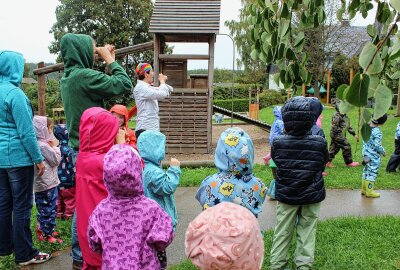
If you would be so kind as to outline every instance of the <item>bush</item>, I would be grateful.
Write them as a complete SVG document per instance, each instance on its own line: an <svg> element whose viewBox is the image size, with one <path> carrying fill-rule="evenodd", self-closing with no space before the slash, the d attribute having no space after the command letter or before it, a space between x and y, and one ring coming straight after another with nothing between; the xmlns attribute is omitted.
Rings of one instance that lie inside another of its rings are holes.
<svg viewBox="0 0 400 270"><path fill-rule="evenodd" d="M272 105L281 104L285 102L285 98L282 94L281 91L270 90L268 89L269 90L264 90L260 95L260 109L268 107Z"/></svg>
<svg viewBox="0 0 400 270"><path fill-rule="evenodd" d="M247 99L234 99L233 102L233 111L236 112L245 112L249 111L249 100ZM214 100L213 103L214 105L230 110L232 109L232 100Z"/></svg>
<svg viewBox="0 0 400 270"><path fill-rule="evenodd" d="M231 85L226 85L222 86L218 85L214 85L213 88L213 93L214 99L219 100L231 99L232 97L231 89ZM248 98L248 92L249 88L254 88L254 84L237 84L234 86L233 97L235 99L243 99Z"/></svg>

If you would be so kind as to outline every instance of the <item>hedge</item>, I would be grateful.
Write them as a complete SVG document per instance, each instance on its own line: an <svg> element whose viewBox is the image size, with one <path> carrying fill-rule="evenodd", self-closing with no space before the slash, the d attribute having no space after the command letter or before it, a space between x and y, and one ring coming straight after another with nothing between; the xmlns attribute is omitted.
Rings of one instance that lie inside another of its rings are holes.
<svg viewBox="0 0 400 270"><path fill-rule="evenodd" d="M245 112L249 111L249 100L247 99L233 99L233 111L236 112ZM214 100L213 103L214 105L230 110L232 109L232 100Z"/></svg>
<svg viewBox="0 0 400 270"><path fill-rule="evenodd" d="M260 109L268 107L272 105L281 104L285 102L285 96L282 95L281 91L277 91L268 89L269 90L263 90L263 91L260 95Z"/></svg>
<svg viewBox="0 0 400 270"><path fill-rule="evenodd" d="M219 100L231 99L232 97L232 90L231 85L222 86L214 85L213 88L213 93L214 99ZM254 84L237 84L234 86L233 97L235 99L243 99L248 98L249 94L248 93L249 88L255 88Z"/></svg>

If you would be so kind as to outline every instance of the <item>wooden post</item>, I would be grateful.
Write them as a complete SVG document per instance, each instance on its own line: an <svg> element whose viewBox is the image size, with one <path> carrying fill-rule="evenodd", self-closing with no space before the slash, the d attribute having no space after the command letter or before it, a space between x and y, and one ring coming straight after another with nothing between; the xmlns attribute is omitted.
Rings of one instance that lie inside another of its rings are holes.
<svg viewBox="0 0 400 270"><path fill-rule="evenodd" d="M38 75L38 107L39 115L44 116L46 115L45 95L46 85L46 83L45 78L46 74L42 73L43 74ZM38 65L38 68L42 68L45 66L44 62L40 62Z"/></svg>
<svg viewBox="0 0 400 270"><path fill-rule="evenodd" d="M398 89L397 104L397 116L400 116L400 80L399 78Z"/></svg>
<svg viewBox="0 0 400 270"><path fill-rule="evenodd" d="M160 49L160 40L157 34L154 34L154 64L153 62L154 68L154 84L155 86L159 86L159 83L158 76L160 72L160 63L159 59Z"/></svg>
<svg viewBox="0 0 400 270"><path fill-rule="evenodd" d="M208 113L207 128L208 126L207 137L208 153L210 153L212 149L212 125L213 103L213 89L214 67L214 52L215 48L216 36L214 33L209 39L209 48L208 52L209 56L208 67L208 89L209 93L208 102Z"/></svg>
<svg viewBox="0 0 400 270"><path fill-rule="evenodd" d="M249 95L249 111L252 103L251 100L251 88L250 86L248 91Z"/></svg>
<svg viewBox="0 0 400 270"><path fill-rule="evenodd" d="M352 68L350 68L350 83L351 85L354 75L354 69Z"/></svg>
<svg viewBox="0 0 400 270"><path fill-rule="evenodd" d="M289 87L287 90L287 99L290 99L290 96L291 92L290 94L291 90Z"/></svg>
<svg viewBox="0 0 400 270"><path fill-rule="evenodd" d="M330 88L331 74L331 70L328 70L327 86L327 95L326 104L329 105L330 101Z"/></svg>
<svg viewBox="0 0 400 270"><path fill-rule="evenodd" d="M302 87L302 96L305 97L306 95L306 86L303 82Z"/></svg>

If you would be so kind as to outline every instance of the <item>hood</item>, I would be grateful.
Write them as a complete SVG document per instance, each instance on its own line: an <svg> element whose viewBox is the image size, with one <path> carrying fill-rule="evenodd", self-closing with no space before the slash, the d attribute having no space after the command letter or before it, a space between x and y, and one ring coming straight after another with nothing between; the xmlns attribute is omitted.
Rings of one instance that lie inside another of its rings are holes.
<svg viewBox="0 0 400 270"><path fill-rule="evenodd" d="M165 154L166 136L158 131L154 131L148 130L150 131L145 131L139 136L137 145L138 145L139 152L144 161L149 161L153 163L158 164L165 158Z"/></svg>
<svg viewBox="0 0 400 270"><path fill-rule="evenodd" d="M22 80L24 71L24 59L22 55L22 54L16 52L10 51L0 51L0 82L9 82L18 87Z"/></svg>
<svg viewBox="0 0 400 270"><path fill-rule="evenodd" d="M284 125L285 132L289 135L298 136L303 136L307 134L310 130L316 120L313 113L310 100L307 98L299 96L292 98L285 102L284 106L282 108L282 113Z"/></svg>
<svg viewBox="0 0 400 270"><path fill-rule="evenodd" d="M61 55L63 59L64 63L64 73L67 77L73 68L92 68L94 61L94 51L93 40L90 36L81 34L76 34L66 33L61 39L60 43Z"/></svg>
<svg viewBox="0 0 400 270"><path fill-rule="evenodd" d="M61 144L65 145L68 144L68 139L69 139L68 135L68 131L66 125L64 124L59 124L54 127L54 135L55 137L60 143Z"/></svg>
<svg viewBox="0 0 400 270"><path fill-rule="evenodd" d="M98 107L93 107L84 111L81 118L79 129L80 147L79 146L80 152L90 152L103 154L107 153L109 149L113 146L115 138L119 128L118 121L116 117L106 110L102 108Z"/></svg>
<svg viewBox="0 0 400 270"><path fill-rule="evenodd" d="M52 140L52 137L50 133L49 132L47 125L47 117L35 115L33 119L33 123L36 136L38 140L39 141L44 142L48 142Z"/></svg>
<svg viewBox="0 0 400 270"><path fill-rule="evenodd" d="M116 198L130 198L144 195L142 180L142 166L141 159L138 152L133 148L124 144L119 144L113 146L104 157L104 183L110 196Z"/></svg>
<svg viewBox="0 0 400 270"><path fill-rule="evenodd" d="M116 104L118 105L114 105L110 110L110 112L114 112L124 116L125 122L124 124L125 128L128 128L129 113L126 107L127 106Z"/></svg>
<svg viewBox="0 0 400 270"><path fill-rule="evenodd" d="M230 172L236 175L240 174L245 175L251 174L254 164L254 148L253 143L251 139L246 132L239 128L229 128L221 134L217 144L215 155L215 164L217 168L221 171L226 172Z"/></svg>
<svg viewBox="0 0 400 270"><path fill-rule="evenodd" d="M316 124L317 120L322 113L322 112L324 108L319 99L315 97L310 97L307 99L309 99L311 106L311 107L315 120L314 124L315 122Z"/></svg>
<svg viewBox="0 0 400 270"><path fill-rule="evenodd" d="M282 120L282 114L281 110L282 106L275 106L273 110L274 115L277 121L278 120Z"/></svg>

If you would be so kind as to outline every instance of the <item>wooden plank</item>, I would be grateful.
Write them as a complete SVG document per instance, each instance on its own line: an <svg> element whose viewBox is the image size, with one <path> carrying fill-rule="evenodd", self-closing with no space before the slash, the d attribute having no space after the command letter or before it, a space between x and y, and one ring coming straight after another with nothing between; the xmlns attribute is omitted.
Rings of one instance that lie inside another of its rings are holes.
<svg viewBox="0 0 400 270"><path fill-rule="evenodd" d="M208 60L209 58L209 56L208 55L204 55L184 54L160 54L159 57L159 59L164 60L201 60Z"/></svg>
<svg viewBox="0 0 400 270"><path fill-rule="evenodd" d="M119 58L124 56L127 54L145 51L148 50L152 50L154 46L153 41L143 43L123 48L117 49L115 51L116 58ZM62 63L54 65L36 69L32 70L35 75L44 74L50 73L63 70L64 69L64 65L65 64Z"/></svg>
<svg viewBox="0 0 400 270"><path fill-rule="evenodd" d="M46 74L42 73L38 76L38 107L39 115L44 116L46 116L46 107L45 100L46 84L45 75ZM45 66L44 62L40 62L38 65L38 69L44 68Z"/></svg>
<svg viewBox="0 0 400 270"><path fill-rule="evenodd" d="M189 108L171 107L162 107L164 108L160 108L160 114L165 114L163 115L170 114L175 114L176 112L177 117L179 114L190 115L207 115L208 111L207 108Z"/></svg>
<svg viewBox="0 0 400 270"><path fill-rule="evenodd" d="M208 92L208 90L207 89L195 88L197 89L189 88L175 88L172 94L174 95L178 93L202 93L207 94Z"/></svg>
<svg viewBox="0 0 400 270"><path fill-rule="evenodd" d="M177 104L179 103L159 103L159 108L161 109L168 108L172 108L187 109L185 108L192 109L207 109L207 103L199 104L193 103L189 104L181 103Z"/></svg>
<svg viewBox="0 0 400 270"><path fill-rule="evenodd" d="M187 35L177 34L164 34L163 36L165 40L165 42L183 42L187 43L194 42L208 42L209 36L209 34L198 35L198 34L195 35L191 34Z"/></svg>
<svg viewBox="0 0 400 270"><path fill-rule="evenodd" d="M168 143L167 146L167 151L165 151L169 154L204 154L208 153L208 149L204 148L184 148L168 147Z"/></svg>

